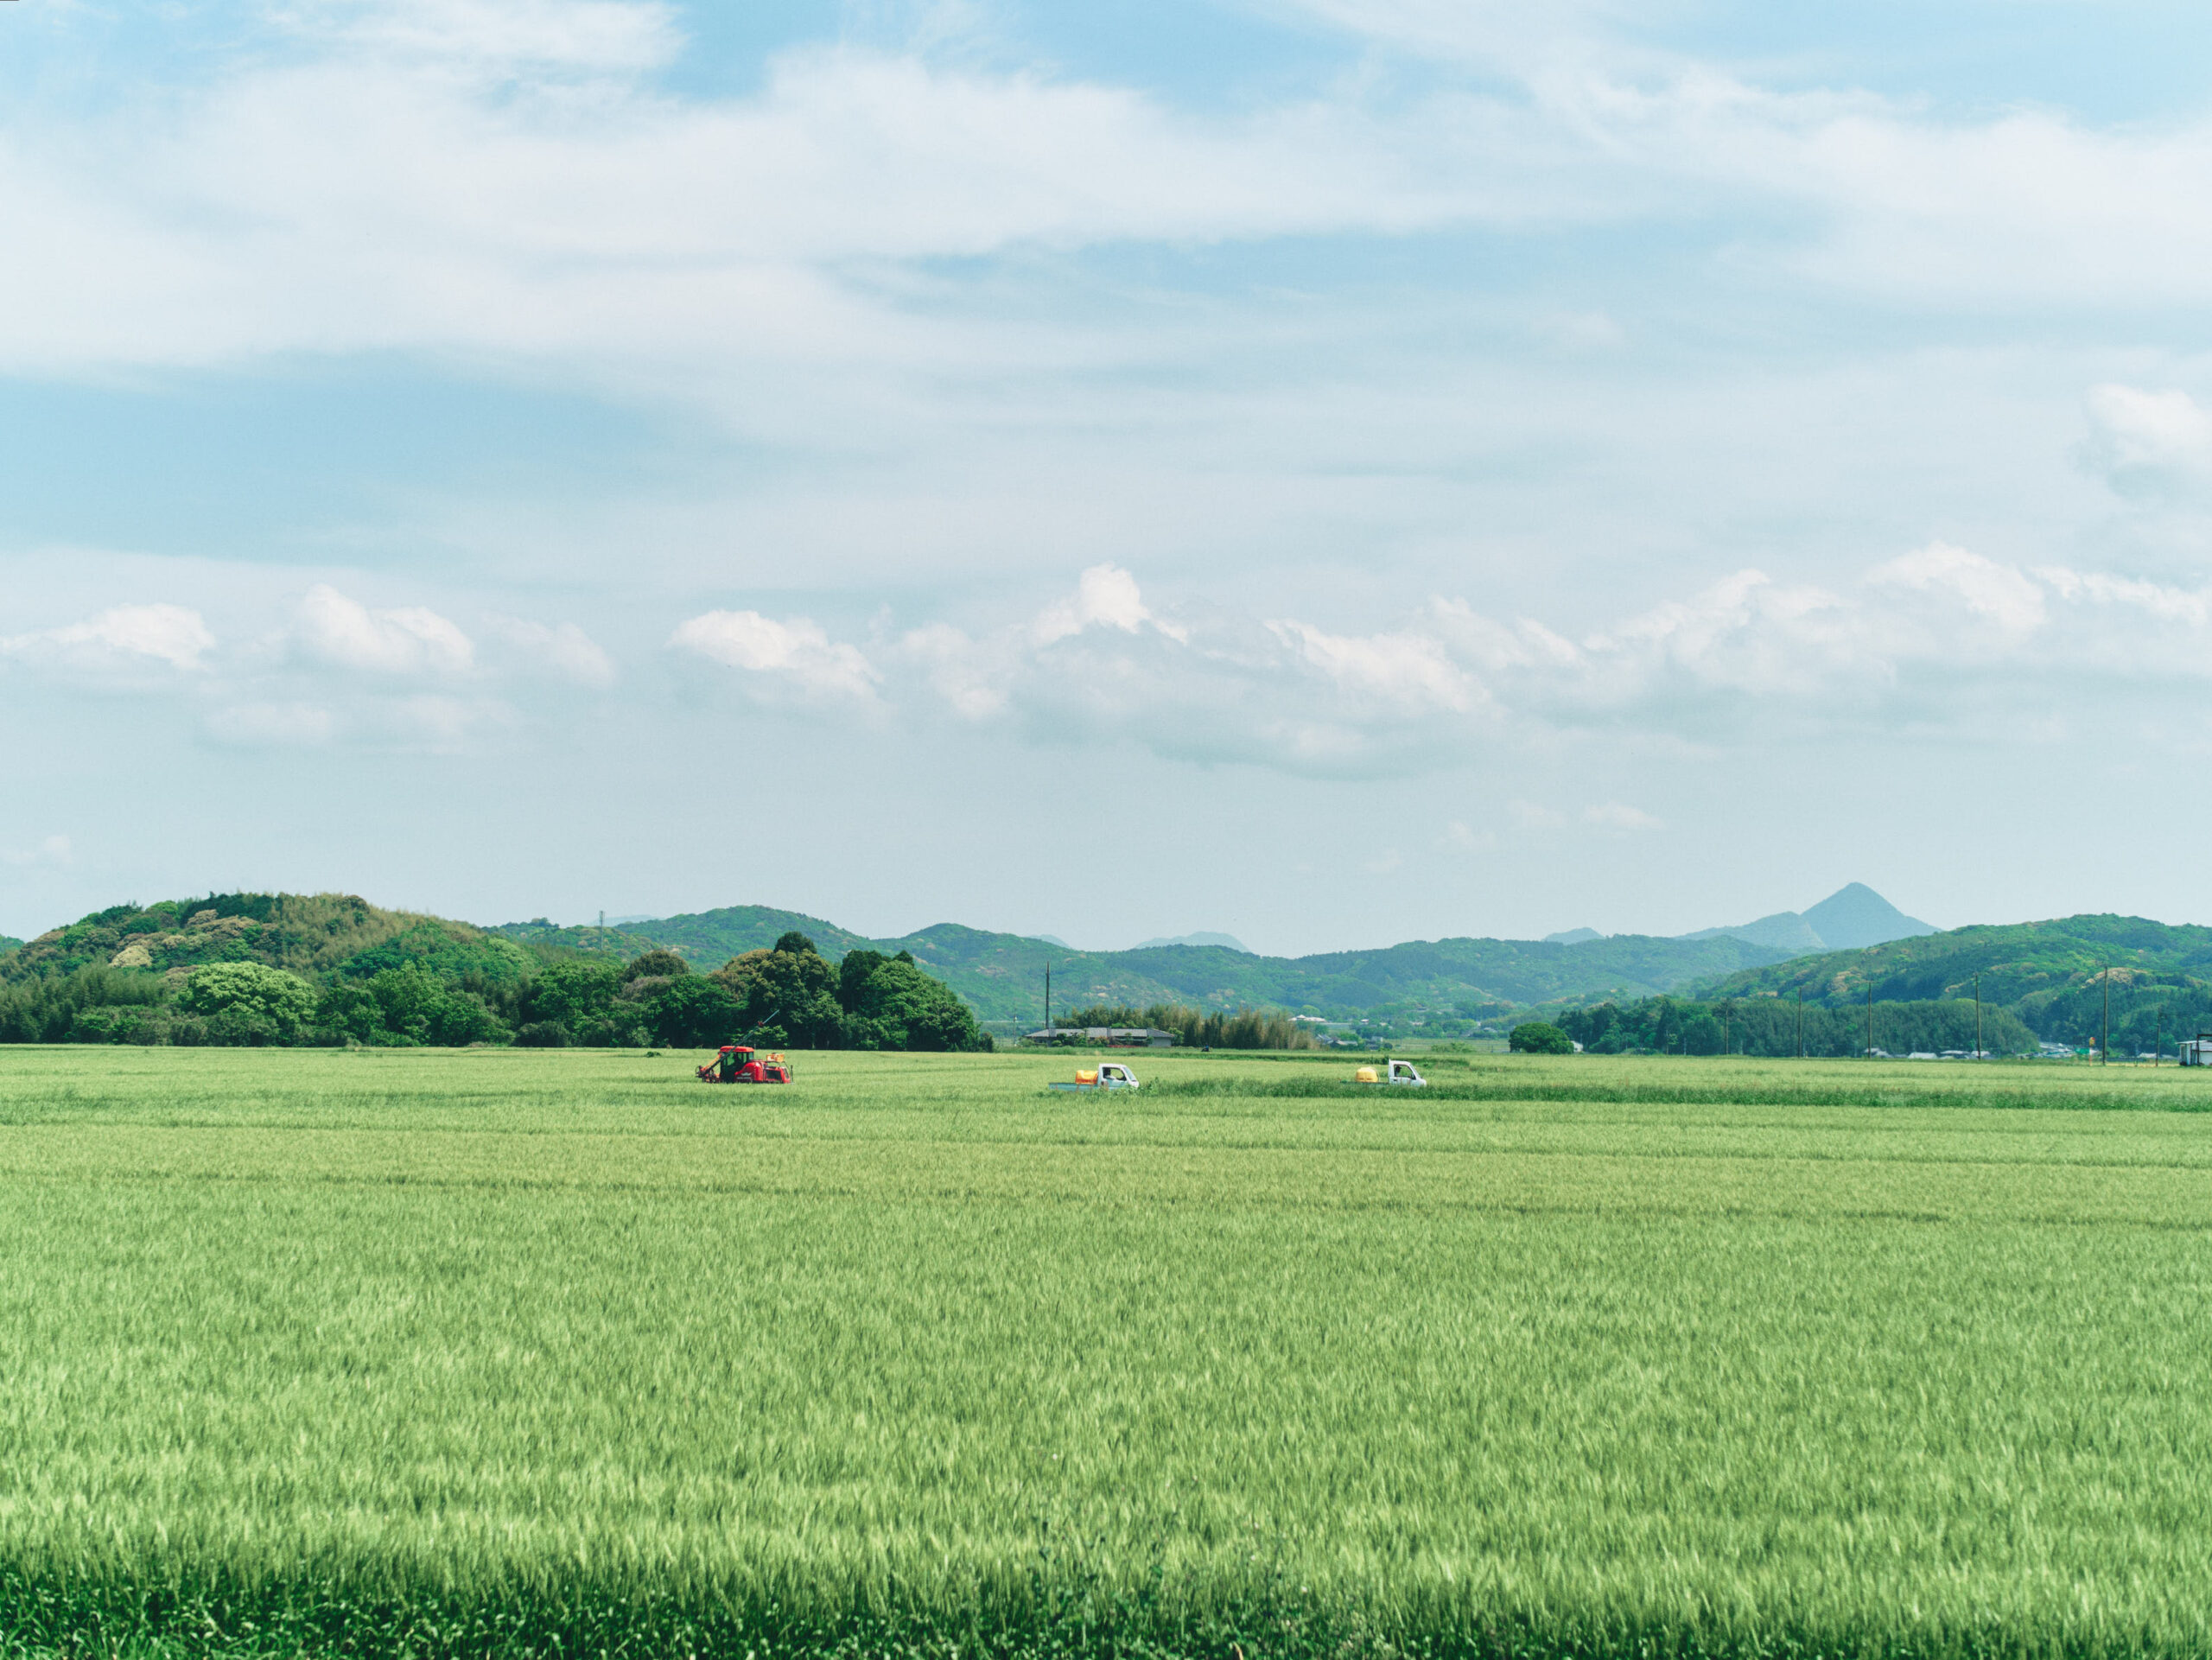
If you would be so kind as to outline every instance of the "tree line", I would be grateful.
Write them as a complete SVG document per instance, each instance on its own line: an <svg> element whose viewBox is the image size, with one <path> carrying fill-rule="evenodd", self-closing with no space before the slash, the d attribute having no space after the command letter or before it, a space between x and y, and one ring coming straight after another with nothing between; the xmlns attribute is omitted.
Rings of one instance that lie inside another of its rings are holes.
<svg viewBox="0 0 2212 1660"><path fill-rule="evenodd" d="M1765 997L1708 1002L1659 996L1622 1003L1607 1002L1554 1013L1547 1022L1591 1053L1745 1054L1770 1058L1800 1053L1800 1009L1795 1002ZM1873 1008L1872 1046L1893 1053L1971 1052L1976 1043L1976 1009L1970 999L1877 1002ZM1805 1004L1802 1009L1802 1053L1809 1057L1859 1056L1868 1046L1868 1014L1865 1006L1832 1008ZM1982 1048L1997 1054L2034 1053L2037 1038L2017 1016L2004 1009L1985 1006L1980 1017Z"/></svg>
<svg viewBox="0 0 2212 1660"><path fill-rule="evenodd" d="M1312 1049L1318 1046L1312 1034L1281 1011L1243 1008L1231 1013L1208 1011L1181 1004L1155 1003L1141 1009L1128 1005L1092 1005L1061 1017L1055 1024L1080 1027L1151 1027L1173 1033L1182 1046L1253 1050Z"/></svg>

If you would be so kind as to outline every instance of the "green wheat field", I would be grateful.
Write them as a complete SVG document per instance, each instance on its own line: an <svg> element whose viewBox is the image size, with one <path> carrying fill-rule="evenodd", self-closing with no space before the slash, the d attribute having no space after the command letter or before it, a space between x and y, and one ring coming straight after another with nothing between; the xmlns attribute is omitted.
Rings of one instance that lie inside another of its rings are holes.
<svg viewBox="0 0 2212 1660"><path fill-rule="evenodd" d="M448 1052L0 1050L0 1650L11 1654L1217 1656L2204 1656L2212 1635L2212 1074L2068 1065L1438 1058L1430 1091L1357 1090L1344 1059L1139 1055L1141 1095L1052 1096L1070 1057L802 1055L791 1089L707 1089L683 1055L516 1051Z"/></svg>

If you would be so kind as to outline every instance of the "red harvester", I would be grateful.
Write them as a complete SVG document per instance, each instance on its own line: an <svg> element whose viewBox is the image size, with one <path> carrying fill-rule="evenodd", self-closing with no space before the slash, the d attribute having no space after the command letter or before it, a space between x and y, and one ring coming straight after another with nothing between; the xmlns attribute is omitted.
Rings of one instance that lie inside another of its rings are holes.
<svg viewBox="0 0 2212 1660"><path fill-rule="evenodd" d="M715 1061L696 1070L700 1081L725 1084L790 1084L792 1076L790 1065L782 1053L772 1052L763 1059L753 1049L744 1046L726 1046L721 1048Z"/></svg>

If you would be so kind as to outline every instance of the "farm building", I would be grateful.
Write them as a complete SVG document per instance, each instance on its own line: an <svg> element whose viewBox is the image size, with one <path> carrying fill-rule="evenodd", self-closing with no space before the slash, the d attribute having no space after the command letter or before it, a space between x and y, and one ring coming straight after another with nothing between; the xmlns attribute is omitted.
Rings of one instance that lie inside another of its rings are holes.
<svg viewBox="0 0 2212 1660"><path fill-rule="evenodd" d="M2212 1034L2199 1033L2194 1039L2179 1044L2180 1064L2185 1066L2212 1066Z"/></svg>

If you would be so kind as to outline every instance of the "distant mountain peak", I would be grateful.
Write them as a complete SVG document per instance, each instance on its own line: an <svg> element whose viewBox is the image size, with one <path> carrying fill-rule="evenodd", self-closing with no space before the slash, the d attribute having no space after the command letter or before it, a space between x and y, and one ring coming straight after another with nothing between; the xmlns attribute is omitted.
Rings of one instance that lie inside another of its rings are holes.
<svg viewBox="0 0 2212 1660"><path fill-rule="evenodd" d="M1854 881L1802 914L1827 950L1858 949L1900 938L1929 935L1939 932L1934 925L1904 913L1869 887Z"/></svg>
<svg viewBox="0 0 2212 1660"><path fill-rule="evenodd" d="M1135 949L1141 950L1171 946L1220 947L1251 956L1250 949L1235 938L1225 933L1201 932L1174 937L1158 937L1141 941Z"/></svg>
<svg viewBox="0 0 2212 1660"><path fill-rule="evenodd" d="M1939 932L1932 925L1904 913L1864 883L1852 882L1803 913L1783 912L1746 924L1705 929L1680 937L1690 939L1732 937L1770 949L1801 954L1859 948Z"/></svg>
<svg viewBox="0 0 2212 1660"><path fill-rule="evenodd" d="M1600 932L1588 927L1580 927L1543 935L1542 943L1563 944L1575 944L1602 939L1608 937Z"/></svg>

